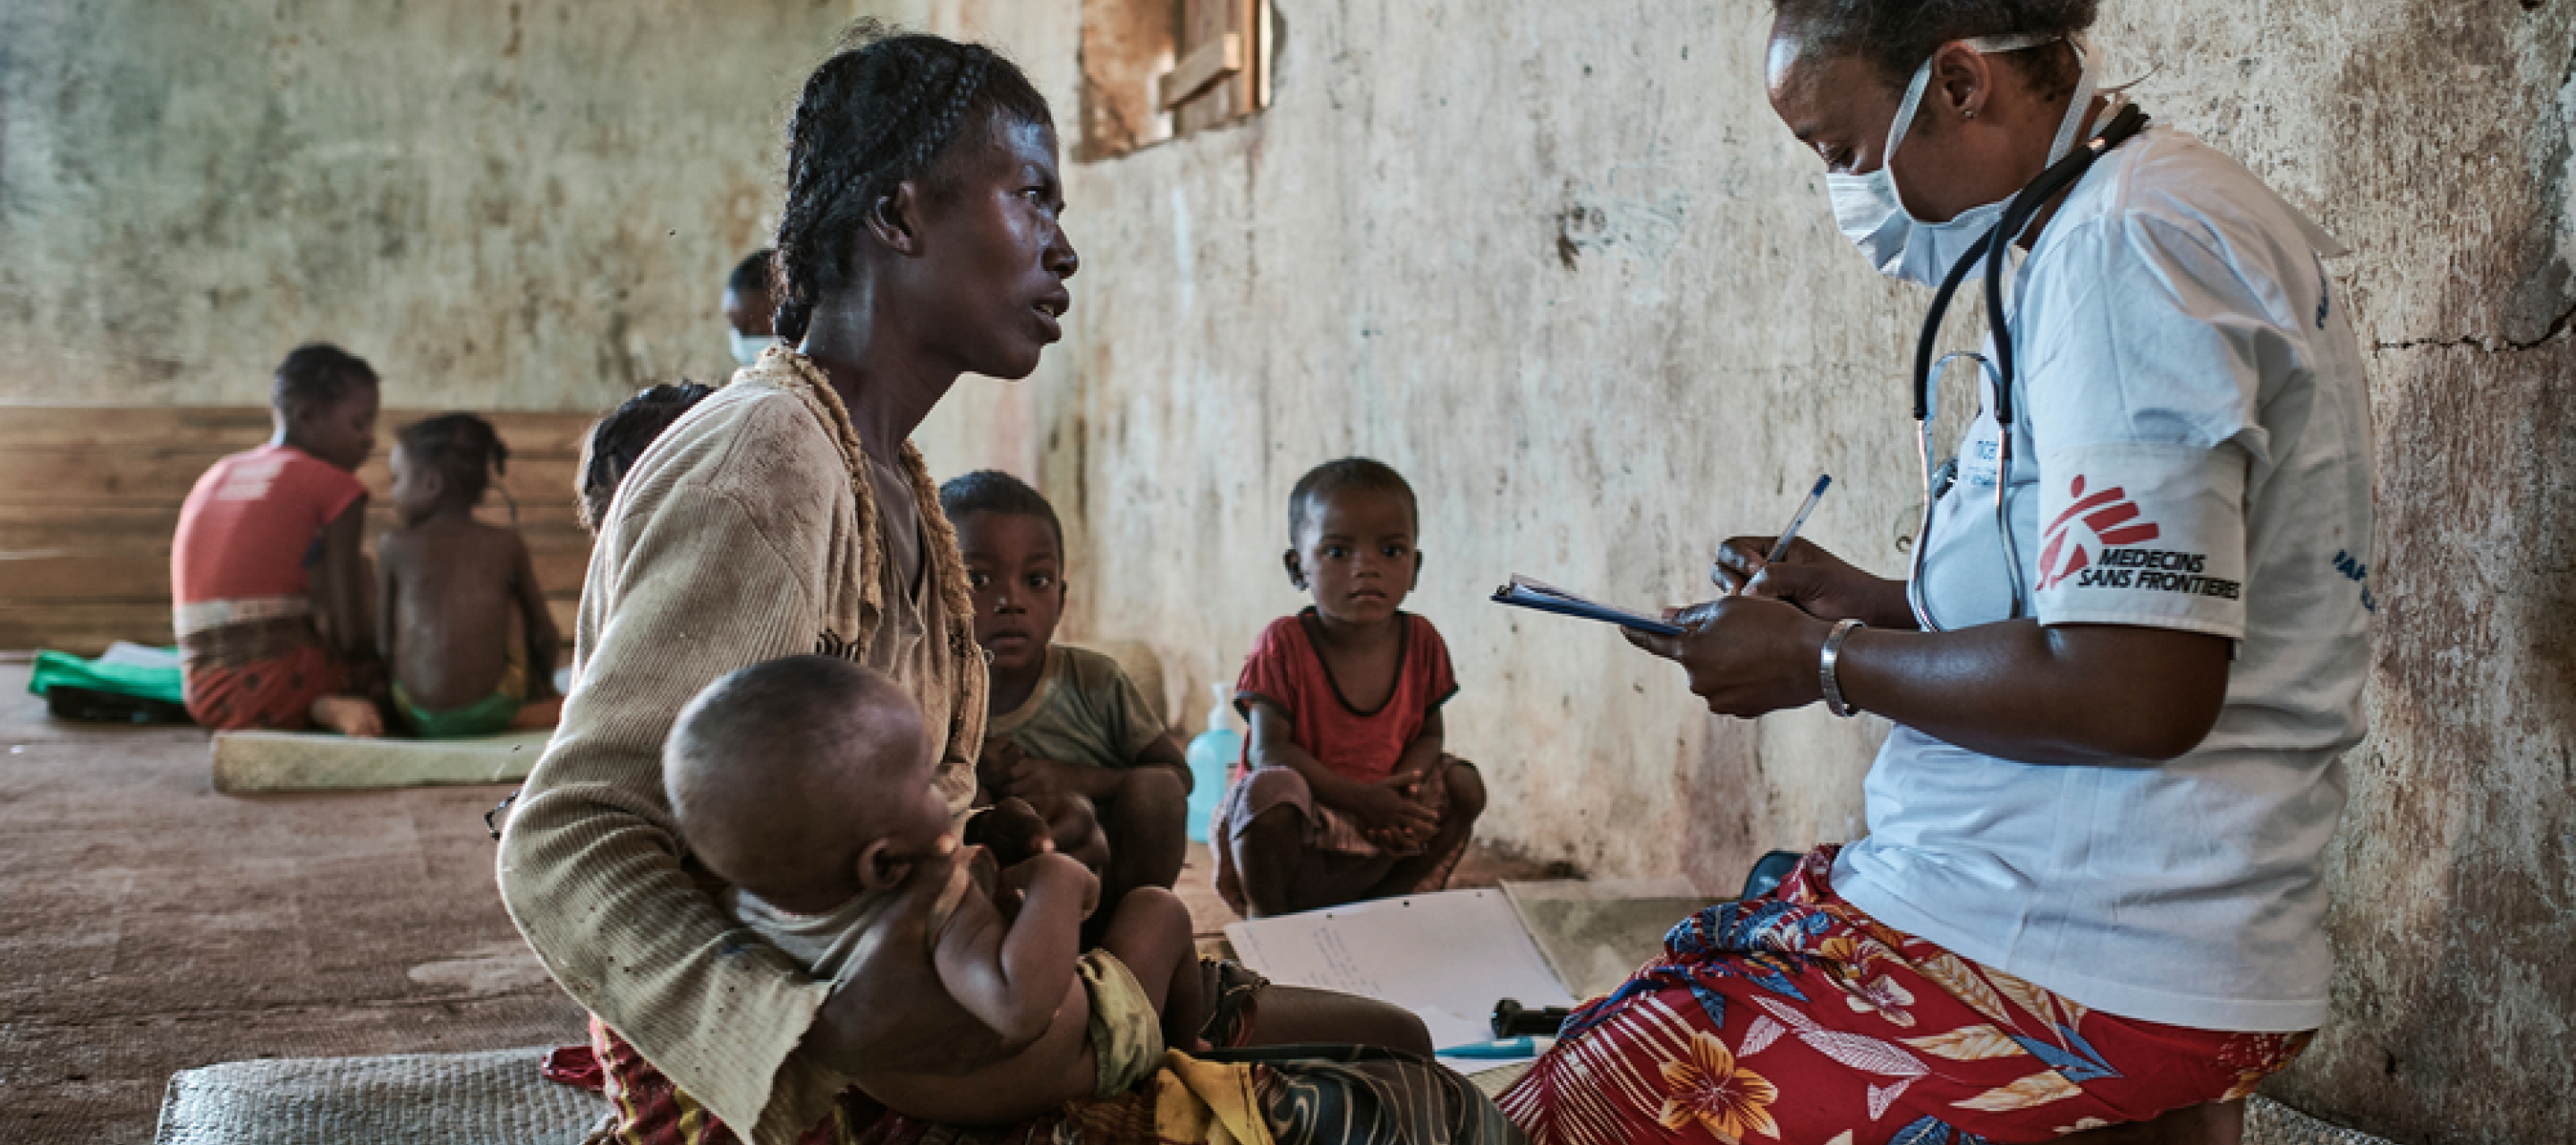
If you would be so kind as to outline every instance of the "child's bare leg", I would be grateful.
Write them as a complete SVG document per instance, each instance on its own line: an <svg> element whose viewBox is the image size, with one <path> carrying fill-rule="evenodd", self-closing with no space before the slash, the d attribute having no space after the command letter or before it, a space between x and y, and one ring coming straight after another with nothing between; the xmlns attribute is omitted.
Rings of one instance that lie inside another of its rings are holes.
<svg viewBox="0 0 2576 1145"><path fill-rule="evenodd" d="M314 725L354 738L374 738L383 736L384 730L381 714L374 703L362 697L348 696L325 696L313 701L308 711L308 717Z"/></svg>
<svg viewBox="0 0 2576 1145"><path fill-rule="evenodd" d="M1284 805L1271 808L1239 827L1230 843L1249 915L1256 918L1292 913L1296 908L1290 900L1294 877L1303 855L1306 831L1303 812L1295 806Z"/></svg>
<svg viewBox="0 0 2576 1145"><path fill-rule="evenodd" d="M1181 777L1169 768L1155 766L1132 769L1122 778L1115 792L1102 802L1102 826L1109 839L1110 867L1104 874L1104 897L1113 901L1129 889L1150 886L1169 888L1175 885L1187 857L1187 794Z"/></svg>
<svg viewBox="0 0 2576 1145"><path fill-rule="evenodd" d="M1379 1046L1429 1056L1435 1051L1427 1028L1414 1013L1386 1002L1331 991L1273 984L1259 994L1257 1015L1245 1045L1262 1046L1323 1043Z"/></svg>
<svg viewBox="0 0 2576 1145"><path fill-rule="evenodd" d="M1166 1046L1186 1050L1199 1047L1198 1031L1204 1021L1202 987L1192 921L1185 905L1174 893L1159 887L1132 888L1120 901L1099 946L1116 956L1137 978L1160 1014Z"/></svg>
<svg viewBox="0 0 2576 1145"><path fill-rule="evenodd" d="M1423 890L1423 883L1440 872L1443 864L1449 863L1472 835L1473 825L1487 804L1487 793L1478 772L1472 766L1454 765L1444 757L1442 778L1448 793L1440 824L1419 854L1400 859L1366 895L1370 898L1399 896Z"/></svg>
<svg viewBox="0 0 2576 1145"><path fill-rule="evenodd" d="M509 725L512 730L536 730L554 728L559 721L562 702L561 698L552 698L546 700L524 703Z"/></svg>

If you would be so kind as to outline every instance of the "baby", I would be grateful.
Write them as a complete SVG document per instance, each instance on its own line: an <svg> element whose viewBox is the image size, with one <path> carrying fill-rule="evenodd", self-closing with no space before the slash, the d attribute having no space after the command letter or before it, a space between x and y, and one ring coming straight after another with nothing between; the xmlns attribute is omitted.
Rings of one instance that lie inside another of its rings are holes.
<svg viewBox="0 0 2576 1145"><path fill-rule="evenodd" d="M1105 834L1104 899L1114 904L1132 887L1174 885L1186 858L1190 777L1183 751L1117 663L1104 655L1051 641L1066 600L1061 527L1051 506L1037 491L1009 474L987 470L952 479L939 490L943 511L955 527L975 603L975 638L987 653L990 715L978 776L991 797L1023 797L1060 828L1071 818L1074 831L1059 830L1057 846L1078 855L1086 843ZM1071 796L1091 802L1100 832L1063 807Z"/></svg>
<svg viewBox="0 0 2576 1145"><path fill-rule="evenodd" d="M898 1112L942 1123L983 1124L1021 1121L1072 1099L1121 1093L1160 1070L1165 1045L1198 1048L1201 976L1187 911L1172 893L1147 887L1119 902L1101 949L1081 954L1076 934L1097 900L1098 882L1080 863L1051 849L999 873L982 847L959 847L932 779L934 752L915 703L888 676L833 656L798 656L744 668L716 681L683 708L664 747L664 785L681 834L698 863L730 884L721 903L738 920L823 980L919 983L903 1025L914 1037L936 1041L981 1024L1016 1049L962 1077L869 1072L854 1079L861 1089Z"/></svg>
<svg viewBox="0 0 2576 1145"><path fill-rule="evenodd" d="M1474 767L1443 753L1442 705L1457 691L1445 645L1428 620L1398 610L1419 577L1418 511L1411 488L1394 470L1374 460L1351 458L1320 465L1301 478L1290 497L1290 547L1284 558L1290 583L1312 594L1313 607L1274 622L1260 635L1239 678L1235 701L1252 725L1234 780L1215 821L1216 890L1237 912L1259 917L1441 888L1462 853L1486 798Z"/></svg>
<svg viewBox="0 0 2576 1145"><path fill-rule="evenodd" d="M525 544L515 529L476 522L472 512L507 455L490 423L470 414L452 413L403 428L390 459L394 482L389 493L400 524L378 540L380 638L392 668L392 692L399 715L424 739L487 736L511 728L550 728L561 708L551 680L561 643Z"/></svg>

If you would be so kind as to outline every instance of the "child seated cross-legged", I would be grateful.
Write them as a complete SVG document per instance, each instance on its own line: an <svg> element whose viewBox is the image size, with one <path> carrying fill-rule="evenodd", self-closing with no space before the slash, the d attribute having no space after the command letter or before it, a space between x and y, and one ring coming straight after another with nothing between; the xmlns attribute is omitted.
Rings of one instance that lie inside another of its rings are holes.
<svg viewBox="0 0 2576 1145"><path fill-rule="evenodd" d="M1087 839L1105 836L1104 897L1114 904L1132 887L1172 887L1187 857L1187 801L1192 784L1182 748L1115 661L1101 654L1052 642L1066 595L1061 527L1051 506L1037 491L1009 474L987 470L952 479L939 490L943 512L955 527L975 606L975 637L988 656L990 712L978 777L990 796L1024 798L1059 827L1057 845L1080 856ZM1075 801L1088 801L1100 827L1096 836Z"/></svg>
<svg viewBox="0 0 2576 1145"><path fill-rule="evenodd" d="M1146 887L1119 901L1100 950L1082 953L1077 932L1099 900L1099 883L1079 862L1051 849L999 872L987 850L959 845L932 775L936 750L910 697L886 675L837 657L810 655L759 663L721 678L685 705L664 745L664 787L691 860L730 885L719 901L740 922L826 982L870 981L881 996L909 998L910 1013L894 1018L913 1037L933 1043L987 1026L1013 1048L959 1076L862 1072L857 1086L896 1112L952 1125L1021 1121L1078 1098L1116 1096L1160 1070L1166 1045L1199 1050L1201 974L1187 911L1171 892Z"/></svg>
<svg viewBox="0 0 2576 1145"><path fill-rule="evenodd" d="M382 643L392 667L392 693L399 716L422 738L454 738L553 726L560 707L552 677L561 644L524 540L515 529L475 521L473 511L507 454L490 423L469 413L453 413L418 422L401 430L390 460L394 477L390 493L400 524L379 539L379 602Z"/></svg>
<svg viewBox="0 0 2576 1145"><path fill-rule="evenodd" d="M273 375L273 440L261 448L221 458L196 482L181 511L172 546L173 619L182 658L186 708L197 722L215 730L326 728L356 737L382 734L382 717L369 694L380 686L374 623L368 616L362 543L367 492L354 473L372 451L379 400L377 375L365 361L330 344L314 343L292 350Z"/></svg>
<svg viewBox="0 0 2576 1145"><path fill-rule="evenodd" d="M1350 457L1319 466L1302 477L1289 498L1291 548L1284 556L1291 583L1312 594L1313 607L1274 622L1261 634L1239 678L1236 703L1252 724L1233 786L1219 807L1214 828L1217 891L1235 910L1256 918L1441 888L1463 853L1486 799L1475 768L1444 753L1441 707L1457 690L1445 645L1429 622L1398 607L1419 578L1418 510L1410 487L1390 466Z"/></svg>

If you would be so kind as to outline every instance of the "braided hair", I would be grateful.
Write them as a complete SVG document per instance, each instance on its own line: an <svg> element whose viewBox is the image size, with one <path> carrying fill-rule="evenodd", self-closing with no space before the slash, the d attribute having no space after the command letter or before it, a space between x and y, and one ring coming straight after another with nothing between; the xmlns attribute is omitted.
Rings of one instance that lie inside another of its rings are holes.
<svg viewBox="0 0 2576 1145"><path fill-rule="evenodd" d="M396 439L411 463L439 473L444 478L451 496L461 497L466 505L477 504L490 485L490 478L505 471L508 452L491 423L474 414L458 412L436 416L410 425L401 430Z"/></svg>
<svg viewBox="0 0 2576 1145"><path fill-rule="evenodd" d="M679 384L659 384L639 392L600 420L584 443L577 488L579 522L594 535L603 526L618 486L649 445L684 413L714 390L682 380Z"/></svg>
<svg viewBox="0 0 2576 1145"><path fill-rule="evenodd" d="M938 188L946 176L945 161L988 140L998 124L1053 123L1047 102L1017 66L988 48L927 34L892 34L872 19L855 25L839 50L807 79L789 120L785 201L775 243L774 332L790 345L802 341L816 304L847 286L854 237L880 202L906 180L924 180Z"/></svg>
<svg viewBox="0 0 2576 1145"><path fill-rule="evenodd" d="M360 387L372 389L379 384L378 376L366 361L331 344L318 342L301 345L289 353L273 375L271 402L276 410L291 417L304 409L332 406Z"/></svg>
<svg viewBox="0 0 2576 1145"><path fill-rule="evenodd" d="M1945 42L1979 37L2015 35L2070 36L2091 28L2097 19L2101 0L1773 0L1778 27L1801 38L1809 53L1824 56L1857 56L1869 64L1889 86L1902 89L1914 73ZM2007 54L2041 95L2054 99L2073 91L2079 62L2068 45L2057 42Z"/></svg>

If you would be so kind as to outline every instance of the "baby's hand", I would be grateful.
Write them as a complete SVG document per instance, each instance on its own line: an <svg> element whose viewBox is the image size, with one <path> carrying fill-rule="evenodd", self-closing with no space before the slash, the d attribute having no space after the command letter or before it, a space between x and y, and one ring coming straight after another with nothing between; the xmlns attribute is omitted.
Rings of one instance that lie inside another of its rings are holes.
<svg viewBox="0 0 2576 1145"><path fill-rule="evenodd" d="M1099 879L1077 860L1060 852L1048 851L1002 871L1001 886L1023 898L1036 893L1053 895L1076 891L1080 896L1080 914L1086 918L1098 908L1100 893Z"/></svg>

